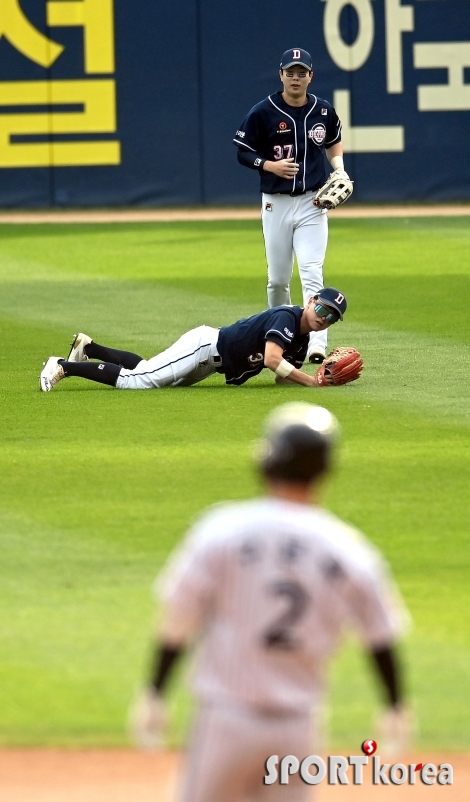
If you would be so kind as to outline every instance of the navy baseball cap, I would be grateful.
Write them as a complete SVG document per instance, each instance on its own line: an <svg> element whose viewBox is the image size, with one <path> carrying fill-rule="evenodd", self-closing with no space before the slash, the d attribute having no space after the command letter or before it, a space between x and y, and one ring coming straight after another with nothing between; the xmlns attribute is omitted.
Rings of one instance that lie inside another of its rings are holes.
<svg viewBox="0 0 470 802"><path fill-rule="evenodd" d="M343 319L343 315L347 308L347 301L343 293L342 293L337 289L330 286L319 291L314 297L326 306L330 307L337 311L341 320Z"/></svg>
<svg viewBox="0 0 470 802"><path fill-rule="evenodd" d="M294 65L303 65L308 71L312 71L313 68L311 55L306 51L300 48L294 48L288 50L283 54L280 65L280 70L286 69Z"/></svg>

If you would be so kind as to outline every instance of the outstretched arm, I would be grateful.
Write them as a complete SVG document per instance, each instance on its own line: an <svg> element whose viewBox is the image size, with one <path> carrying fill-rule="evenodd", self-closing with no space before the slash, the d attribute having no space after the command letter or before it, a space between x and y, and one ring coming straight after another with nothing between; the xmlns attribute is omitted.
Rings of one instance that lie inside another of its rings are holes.
<svg viewBox="0 0 470 802"><path fill-rule="evenodd" d="M272 341L267 341L265 348L264 363L266 367L273 371L276 375L276 379L283 379L298 384L309 387L316 386L314 378L289 364L283 357L283 349L276 343Z"/></svg>

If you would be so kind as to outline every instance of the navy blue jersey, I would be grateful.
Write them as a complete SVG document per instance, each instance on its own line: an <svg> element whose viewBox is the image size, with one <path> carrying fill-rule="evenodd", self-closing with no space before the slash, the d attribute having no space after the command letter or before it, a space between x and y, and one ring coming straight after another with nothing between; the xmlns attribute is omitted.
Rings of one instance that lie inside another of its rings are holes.
<svg viewBox="0 0 470 802"><path fill-rule="evenodd" d="M217 344L218 351L222 358L222 364L227 384L241 385L264 368L264 356L266 341L275 342L284 349L283 357L297 368L301 367L306 358L309 335L300 333L300 325L303 309L298 306L286 306L272 308L248 318L239 320L234 324L221 328Z"/></svg>
<svg viewBox="0 0 470 802"><path fill-rule="evenodd" d="M341 124L334 109L327 101L308 93L306 104L300 107L294 107L286 103L282 97L282 92L276 92L252 108L236 133L234 141L238 148L238 159L243 165L259 170L261 182L260 191L271 194L279 193L297 195L318 189L326 181L327 173L324 154L324 150L341 141ZM262 169L265 160L274 161L291 157L299 164L299 171L293 179L284 179Z"/></svg>

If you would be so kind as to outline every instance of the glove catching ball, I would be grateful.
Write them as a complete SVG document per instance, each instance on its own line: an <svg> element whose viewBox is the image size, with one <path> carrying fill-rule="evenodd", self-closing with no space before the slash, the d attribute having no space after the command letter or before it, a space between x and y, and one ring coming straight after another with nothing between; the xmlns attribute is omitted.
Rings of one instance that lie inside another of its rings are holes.
<svg viewBox="0 0 470 802"><path fill-rule="evenodd" d="M325 386L335 386L342 385L357 380L360 376L363 369L363 361L361 355L356 349L349 347L340 347L335 349L327 356L314 377L315 385L320 387Z"/></svg>

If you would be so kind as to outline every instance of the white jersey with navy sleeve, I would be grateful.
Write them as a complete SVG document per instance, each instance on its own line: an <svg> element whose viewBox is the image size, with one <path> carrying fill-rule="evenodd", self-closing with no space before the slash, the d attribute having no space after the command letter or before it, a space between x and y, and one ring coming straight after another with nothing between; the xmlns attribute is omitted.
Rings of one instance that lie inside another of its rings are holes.
<svg viewBox="0 0 470 802"><path fill-rule="evenodd" d="M391 644L401 631L404 617L402 604L378 552L355 530L324 510L271 498L246 502L223 504L212 509L197 524L157 582L158 591L173 619L193 630L198 642L197 663L193 683L197 695L210 704L247 707L254 710L303 714L311 708L322 685L324 667L345 628L355 628L368 648Z"/></svg>

